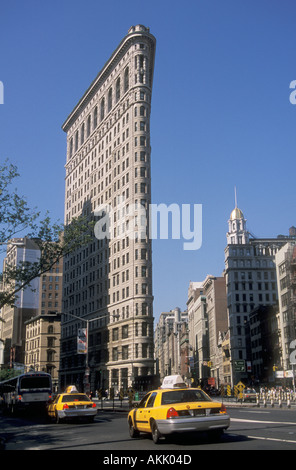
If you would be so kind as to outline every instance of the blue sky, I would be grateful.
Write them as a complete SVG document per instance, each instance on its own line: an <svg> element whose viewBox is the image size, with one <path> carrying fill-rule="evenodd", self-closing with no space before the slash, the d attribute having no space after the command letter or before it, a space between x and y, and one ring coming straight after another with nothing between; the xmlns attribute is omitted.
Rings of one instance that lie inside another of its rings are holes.
<svg viewBox="0 0 296 470"><path fill-rule="evenodd" d="M296 225L295 190L296 106L289 102L289 83L296 78L296 41L295 22L296 6L294 0L185 0L181 2L173 0L126 1L72 0L2 0L0 14L0 80L4 86L4 104L0 104L0 160L7 158L18 166L21 176L18 180L19 192L26 196L30 206L49 212L54 220L63 220L64 196L64 172L66 141L61 125L131 26L143 23L157 39L151 121L152 171L152 199L153 203L203 204L203 246L198 251L183 251L183 240L154 240L153 247L154 314L157 320L160 313L179 306L185 309L189 282L203 280L207 274L221 275L224 267L224 252L229 215L234 206L234 186L237 187L238 205L244 212L249 230L257 237L274 237L281 233L287 234L290 226Z"/></svg>

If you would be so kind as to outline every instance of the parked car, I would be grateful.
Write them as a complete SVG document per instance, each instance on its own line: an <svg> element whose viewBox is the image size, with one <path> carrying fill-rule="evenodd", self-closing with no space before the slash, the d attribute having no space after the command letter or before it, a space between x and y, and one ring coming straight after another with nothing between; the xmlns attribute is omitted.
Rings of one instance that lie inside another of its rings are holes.
<svg viewBox="0 0 296 470"><path fill-rule="evenodd" d="M257 398L257 394L255 390L250 388L248 388L244 390L242 394L243 395L242 400L244 402L256 402Z"/></svg>

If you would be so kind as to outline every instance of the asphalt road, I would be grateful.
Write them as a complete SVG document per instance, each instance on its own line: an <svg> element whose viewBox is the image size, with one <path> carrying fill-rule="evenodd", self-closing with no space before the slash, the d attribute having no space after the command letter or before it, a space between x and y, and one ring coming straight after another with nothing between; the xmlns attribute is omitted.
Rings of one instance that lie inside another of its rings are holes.
<svg viewBox="0 0 296 470"><path fill-rule="evenodd" d="M98 455L99 459L112 459L121 455L144 456L146 451L161 454L179 453L193 456L198 450L296 450L296 409L254 408L228 408L231 419L231 425L218 442L214 442L206 435L183 435L161 441L159 445L155 445L149 435L142 435L137 439L131 439L128 432L126 412L99 411L93 424L80 422L56 424L48 421L43 417L13 417L0 415L0 440L2 444L2 450L90 450L101 451Z"/></svg>

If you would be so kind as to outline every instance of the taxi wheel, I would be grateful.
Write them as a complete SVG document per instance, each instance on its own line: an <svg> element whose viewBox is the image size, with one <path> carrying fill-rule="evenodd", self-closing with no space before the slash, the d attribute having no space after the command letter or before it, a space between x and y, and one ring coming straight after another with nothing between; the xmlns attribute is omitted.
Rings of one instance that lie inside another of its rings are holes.
<svg viewBox="0 0 296 470"><path fill-rule="evenodd" d="M135 438L139 437L139 432L134 428L131 418L129 421L129 430L130 436L131 438Z"/></svg>
<svg viewBox="0 0 296 470"><path fill-rule="evenodd" d="M155 421L154 420L151 424L152 439L155 444L159 443L159 442L161 435L158 429L157 425Z"/></svg>

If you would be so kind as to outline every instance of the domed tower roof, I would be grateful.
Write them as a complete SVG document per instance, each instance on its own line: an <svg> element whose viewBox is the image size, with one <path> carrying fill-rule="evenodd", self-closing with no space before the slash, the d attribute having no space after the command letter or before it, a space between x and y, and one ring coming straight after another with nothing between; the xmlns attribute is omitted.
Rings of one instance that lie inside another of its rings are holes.
<svg viewBox="0 0 296 470"><path fill-rule="evenodd" d="M231 220L244 219L244 217L243 213L239 208L235 207L235 209L231 212L230 219Z"/></svg>
<svg viewBox="0 0 296 470"><path fill-rule="evenodd" d="M236 187L235 190L235 207L232 211L230 215L230 219L228 221L229 226L229 230L226 235L227 239L227 245L234 244L245 244L249 243L249 234L247 230L246 224L246 220L242 211L242 210L237 207Z"/></svg>

